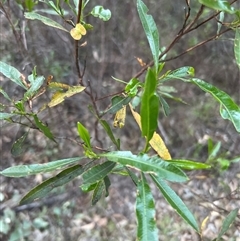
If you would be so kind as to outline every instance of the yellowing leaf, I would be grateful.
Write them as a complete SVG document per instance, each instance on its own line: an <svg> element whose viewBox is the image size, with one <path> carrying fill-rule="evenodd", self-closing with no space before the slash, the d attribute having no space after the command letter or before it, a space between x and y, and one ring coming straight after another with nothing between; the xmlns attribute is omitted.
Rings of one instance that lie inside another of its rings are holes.
<svg viewBox="0 0 240 241"><path fill-rule="evenodd" d="M52 97L51 101L48 104L48 105L50 108L55 106L59 104L64 101L64 99L71 96L81 92L86 88L82 86L73 86L71 87L65 92L55 92L55 93Z"/></svg>
<svg viewBox="0 0 240 241"><path fill-rule="evenodd" d="M154 133L152 138L149 142L149 143L151 146L157 153L162 159L166 160L170 160L172 159L170 154L164 142L160 136L160 135L155 132ZM130 104L129 104L132 114L140 129L141 129L141 118L139 114L140 113L135 112Z"/></svg>
<svg viewBox="0 0 240 241"><path fill-rule="evenodd" d="M76 24L75 28L74 28L70 30L70 35L74 38L72 39L79 40L80 40L82 36L82 35L86 35L86 30L84 26L82 24L78 23L79 24Z"/></svg>
<svg viewBox="0 0 240 241"><path fill-rule="evenodd" d="M113 126L116 127L122 128L125 124L126 112L126 106L124 105L121 109L117 111L114 119Z"/></svg>
<svg viewBox="0 0 240 241"><path fill-rule="evenodd" d="M209 216L208 216L202 221L201 226L201 235L205 229L207 223L209 219Z"/></svg>

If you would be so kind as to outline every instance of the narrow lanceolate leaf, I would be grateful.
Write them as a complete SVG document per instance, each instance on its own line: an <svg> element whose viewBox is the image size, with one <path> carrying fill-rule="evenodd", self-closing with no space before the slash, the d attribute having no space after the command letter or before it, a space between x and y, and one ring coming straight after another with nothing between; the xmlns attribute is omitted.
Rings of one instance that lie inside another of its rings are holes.
<svg viewBox="0 0 240 241"><path fill-rule="evenodd" d="M0 61L0 73L1 73L15 83L25 89L27 89L27 88L23 83L21 78L23 78L22 74L15 68L5 63Z"/></svg>
<svg viewBox="0 0 240 241"><path fill-rule="evenodd" d="M168 71L167 73L160 77L160 81L159 83L165 82L165 81L174 79L190 77L194 77L195 73L195 71L193 67L189 66L185 66L180 68L179 68L172 71Z"/></svg>
<svg viewBox="0 0 240 241"><path fill-rule="evenodd" d="M87 147L91 149L90 136L90 135L87 129L79 122L78 121L77 126L78 132L80 137L85 143Z"/></svg>
<svg viewBox="0 0 240 241"><path fill-rule="evenodd" d="M35 12L27 12L24 14L25 18L33 20L39 20L46 25L62 30L68 32L68 30L66 29L58 23L51 19L41 15Z"/></svg>
<svg viewBox="0 0 240 241"><path fill-rule="evenodd" d="M33 97L43 84L45 79L44 76L40 76L38 77L31 82L31 86L24 95L25 100L26 99L29 99Z"/></svg>
<svg viewBox="0 0 240 241"><path fill-rule="evenodd" d="M81 92L86 88L82 86L71 86L66 92L62 92L58 91L53 95L51 100L48 104L48 105L50 108L55 106L63 102L65 99L66 98L70 97Z"/></svg>
<svg viewBox="0 0 240 241"><path fill-rule="evenodd" d="M44 123L40 121L37 115L36 114L32 117L34 117L34 120L36 125L39 129L40 130L44 133L43 134L51 140L54 140L52 141L56 142L54 139L53 135L51 131L48 127L48 126L44 124Z"/></svg>
<svg viewBox="0 0 240 241"><path fill-rule="evenodd" d="M236 31L234 43L234 50L236 62L239 68L240 68L240 30L239 28L236 28L235 32Z"/></svg>
<svg viewBox="0 0 240 241"><path fill-rule="evenodd" d="M157 82L156 77L152 70L149 67L146 77L143 96L142 97L140 113L141 119L142 135L146 137L148 143L150 141L153 135L153 134L157 127L157 121L159 110L159 101L158 97L155 93L156 88L157 86Z"/></svg>
<svg viewBox="0 0 240 241"><path fill-rule="evenodd" d="M105 131L113 143L117 148L119 151L120 147L120 141L115 138L111 129L108 123L104 120L99 120L100 123L103 127Z"/></svg>
<svg viewBox="0 0 240 241"><path fill-rule="evenodd" d="M20 202L20 205L30 203L37 199L42 198L48 195L51 190L57 187L64 185L83 173L87 168L87 166L83 167L79 165L74 166L66 169L54 177L50 178L34 188L23 197Z"/></svg>
<svg viewBox="0 0 240 241"><path fill-rule="evenodd" d="M210 93L221 105L220 113L222 117L222 118L227 119L231 121L238 132L240 132L240 107L232 100L230 96L223 91L208 83L202 80L195 78L194 78L190 80L193 83L200 87L200 88L206 92Z"/></svg>
<svg viewBox="0 0 240 241"><path fill-rule="evenodd" d="M166 161L171 163L182 169L189 170L193 170L210 169L211 167L212 166L204 163L202 163L189 160L177 159L173 159L171 160L166 160Z"/></svg>
<svg viewBox="0 0 240 241"><path fill-rule="evenodd" d="M154 133L152 138L149 142L149 143L151 146L157 153L161 158L165 160L169 160L172 159L170 154L165 144L160 135L155 132ZM141 128L141 118L139 114L135 111L133 109L131 105L129 105L133 116L135 120L139 126L140 130Z"/></svg>
<svg viewBox="0 0 240 241"><path fill-rule="evenodd" d="M226 0L198 0L200 3L206 6L215 10L219 11L228 12L226 13L234 14L235 12L234 7L230 5L230 3Z"/></svg>
<svg viewBox="0 0 240 241"><path fill-rule="evenodd" d="M142 174L141 179L138 183L137 190L136 207L137 225L137 240L140 241L158 241L158 231L156 226L155 213L155 206L152 194L149 186L145 177L143 173Z"/></svg>
<svg viewBox="0 0 240 241"><path fill-rule="evenodd" d="M222 227L218 235L217 240L218 241L220 241L221 238L224 234L229 228L236 218L238 214L239 208L235 208L237 209L231 211L225 219L224 219Z"/></svg>
<svg viewBox="0 0 240 241"><path fill-rule="evenodd" d="M159 176L159 177L170 181L181 182L188 180L187 176L186 175L181 169L176 166L169 163L157 157L151 157L146 154L142 155L138 155L138 156L133 154L129 151L114 151L116 152L111 152L99 155L102 157L106 157L108 160L119 163L125 166L131 167L139 170L143 172L151 173Z"/></svg>
<svg viewBox="0 0 240 241"><path fill-rule="evenodd" d="M6 120L14 116L16 116L16 114L10 113L2 113L1 111L0 116L0 120L2 120L6 119Z"/></svg>
<svg viewBox="0 0 240 241"><path fill-rule="evenodd" d="M148 10L147 6L140 0L138 0L137 3L137 8L138 12L143 28L148 40L149 44L153 57L155 69L155 73L157 73L158 69L158 65L159 49L159 35L157 27L152 16L147 14Z"/></svg>
<svg viewBox="0 0 240 241"><path fill-rule="evenodd" d="M104 181L102 180L100 181L99 181L95 187L92 197L92 205L94 205L100 200L105 189Z"/></svg>
<svg viewBox="0 0 240 241"><path fill-rule="evenodd" d="M152 178L155 183L162 193L167 202L171 205L182 218L198 232L199 232L199 228L197 223L193 215L184 203L180 198L174 191L174 190L169 187L162 179L157 177L153 175L151 175Z"/></svg>
<svg viewBox="0 0 240 241"><path fill-rule="evenodd" d="M0 92L7 100L12 101L11 99L5 91L0 87Z"/></svg>
<svg viewBox="0 0 240 241"><path fill-rule="evenodd" d="M111 100L112 104L111 102L111 107L104 112L105 113L110 112L108 113L113 114L115 113L119 110L125 105L126 105L130 102L132 98L130 97L124 97L118 96L114 96Z"/></svg>
<svg viewBox="0 0 240 241"><path fill-rule="evenodd" d="M24 136L22 136L17 140L13 143L11 150L11 154L14 156L18 156L22 154L25 151L26 147L24 146L26 138L28 134L28 132L27 132L22 135Z"/></svg>
<svg viewBox="0 0 240 241"><path fill-rule="evenodd" d="M83 174L83 184L88 184L95 183L101 180L109 174L112 170L115 167L116 163L111 161L108 161L93 167Z"/></svg>
<svg viewBox="0 0 240 241"><path fill-rule="evenodd" d="M38 174L39 173L43 173L50 172L55 170L60 169L70 164L72 164L84 158L85 157L73 157L75 158L71 158L54 161L42 164L41 164L22 165L10 167L0 172L2 175L10 177L20 177Z"/></svg>

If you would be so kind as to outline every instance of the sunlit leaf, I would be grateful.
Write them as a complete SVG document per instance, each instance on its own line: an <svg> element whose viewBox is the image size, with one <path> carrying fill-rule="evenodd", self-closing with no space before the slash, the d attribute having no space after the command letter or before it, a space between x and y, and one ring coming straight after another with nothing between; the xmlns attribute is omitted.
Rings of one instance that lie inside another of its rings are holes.
<svg viewBox="0 0 240 241"><path fill-rule="evenodd" d="M228 216L224 219L222 227L218 235L217 240L218 241L220 241L221 238L224 234L230 227L232 223L233 223L236 218L238 214L239 208L237 208L233 210L227 215Z"/></svg>
<svg viewBox="0 0 240 241"><path fill-rule="evenodd" d="M17 140L13 143L11 150L11 154L14 156L18 156L22 154L25 150L27 148L24 148L25 141L28 134L28 132L25 133Z"/></svg>
<svg viewBox="0 0 240 241"><path fill-rule="evenodd" d="M160 135L155 132L154 133L152 138L149 142L149 143L153 149L157 152L159 156L165 160L170 160L171 158L171 156L164 142L160 136ZM141 130L141 118L139 114L133 110L133 109L131 105L129 105L133 116L139 127Z"/></svg>
<svg viewBox="0 0 240 241"><path fill-rule="evenodd" d="M112 171L112 170L116 164L115 162L108 161L101 164L97 165L91 168L83 174L83 184L88 184L95 183L101 180Z"/></svg>
<svg viewBox="0 0 240 241"><path fill-rule="evenodd" d="M142 86L143 85L138 79L134 78L132 78L126 86L125 88L125 92L128 96L132 97L136 96L137 92L138 92L138 88Z"/></svg>
<svg viewBox="0 0 240 241"><path fill-rule="evenodd" d="M99 155L102 157L106 157L108 160L119 163L125 166L131 167L135 169L139 170L143 172L152 173L158 175L159 177L170 181L181 182L188 180L188 178L184 172L179 168L178 167L167 162L155 156L156 157L151 157L146 154L140 155L135 155L133 154L129 151L117 151L113 152L109 152L104 154Z"/></svg>
<svg viewBox="0 0 240 241"><path fill-rule="evenodd" d="M232 14L236 13L235 12L235 11L234 7L230 5L230 3L226 0L198 0L200 3L208 7L218 11L222 11Z"/></svg>
<svg viewBox="0 0 240 241"><path fill-rule="evenodd" d="M172 160L167 160L167 162L171 163L182 169L191 170L196 170L207 169L211 168L211 165L203 163L193 161L189 160L179 159L170 159Z"/></svg>
<svg viewBox="0 0 240 241"><path fill-rule="evenodd" d="M147 37L148 41L152 54L154 60L155 72L156 74L158 71L158 65L159 59L158 61L159 55L159 35L157 27L155 22L152 16L148 14L147 15L148 10L147 6L140 0L137 0L137 8L140 19L145 33Z"/></svg>
<svg viewBox="0 0 240 241"><path fill-rule="evenodd" d="M79 161L85 157L73 157L75 158L71 158L59 160L41 164L35 164L25 165L13 166L6 169L0 172L3 175L9 177L20 177L38 174L39 173L43 173L50 172L55 170L60 169L66 166L75 162Z"/></svg>
<svg viewBox="0 0 240 241"><path fill-rule="evenodd" d="M55 92L55 93L52 97L50 103L49 101L48 105L50 108L55 106L61 103L66 99L64 98L70 97L81 92L86 88L82 86L73 86L71 87L65 92L64 93L60 92Z"/></svg>
<svg viewBox="0 0 240 241"><path fill-rule="evenodd" d="M111 17L111 11L109 9L105 9L101 6L96 6L92 9L91 13L94 17L98 17L98 18L103 20L104 21L108 21Z"/></svg>
<svg viewBox="0 0 240 241"><path fill-rule="evenodd" d="M0 61L0 73L1 73L15 83L25 89L27 89L27 87L23 84L22 80L23 76L17 69L5 63Z"/></svg>
<svg viewBox="0 0 240 241"><path fill-rule="evenodd" d="M68 168L64 170L54 177L50 178L34 188L30 191L21 199L20 204L21 205L33 202L37 199L42 198L48 195L51 190L59 186L60 186L64 185L83 173L89 167L87 166L83 167L79 165L75 165L75 166Z"/></svg>
<svg viewBox="0 0 240 241"><path fill-rule="evenodd" d="M35 12L27 12L23 15L28 19L35 20L39 20L46 25L62 30L68 32L68 30L66 29L58 23L51 19L47 17L41 15Z"/></svg>
<svg viewBox="0 0 240 241"><path fill-rule="evenodd" d="M77 126L78 132L80 137L85 143L87 147L91 149L90 136L90 135L87 129L79 122L78 121Z"/></svg>
<svg viewBox="0 0 240 241"><path fill-rule="evenodd" d="M87 33L85 28L82 24L78 23L74 28L70 30L70 35L74 38L72 39L79 40L80 40L82 36L82 35L86 35L86 33Z"/></svg>
<svg viewBox="0 0 240 241"><path fill-rule="evenodd" d="M143 173L139 182L138 181L137 192L136 205L137 227L137 240L140 241L158 241L158 230L156 224L155 210L155 206L151 190L144 175Z"/></svg>
<svg viewBox="0 0 240 241"><path fill-rule="evenodd" d="M199 232L199 228L197 223L193 215L181 199L162 179L153 175L151 175L152 178L155 183L162 193L167 202L171 205L182 218L198 232Z"/></svg>
<svg viewBox="0 0 240 241"><path fill-rule="evenodd" d="M238 28L236 28L235 38L234 43L234 50L236 62L239 68L240 68L240 29Z"/></svg>

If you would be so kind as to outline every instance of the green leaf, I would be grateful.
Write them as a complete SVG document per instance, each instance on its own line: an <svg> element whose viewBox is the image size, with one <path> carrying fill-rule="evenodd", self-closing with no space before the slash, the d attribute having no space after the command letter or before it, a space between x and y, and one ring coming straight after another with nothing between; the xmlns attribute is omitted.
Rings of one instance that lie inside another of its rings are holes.
<svg viewBox="0 0 240 241"><path fill-rule="evenodd" d="M159 35L157 27L152 16L147 14L148 10L147 6L140 0L137 0L137 8L140 19L145 33L148 40L149 44L153 57L155 69L155 73L159 72L158 71L158 65L159 59L158 61L159 55Z"/></svg>
<svg viewBox="0 0 240 241"><path fill-rule="evenodd" d="M18 156L22 154L25 151L26 147L24 149L24 144L27 136L28 134L28 132L27 132L22 135L24 136L21 136L17 141L16 140L12 146L11 150L11 154L14 156Z"/></svg>
<svg viewBox="0 0 240 241"><path fill-rule="evenodd" d="M93 16L98 18L104 21L108 21L111 17L111 11L108 9L104 9L103 6L96 6L92 9L91 14L92 16L93 14Z"/></svg>
<svg viewBox="0 0 240 241"><path fill-rule="evenodd" d="M97 165L91 168L86 172L84 173L82 177L83 179L83 184L88 184L95 183L101 180L110 173L115 166L117 164L114 162L108 161L101 164Z"/></svg>
<svg viewBox="0 0 240 241"><path fill-rule="evenodd" d="M191 170L196 170L207 169L211 168L211 165L203 163L193 161L189 160L179 159L174 159L170 160L165 160L168 162L173 164L182 169Z"/></svg>
<svg viewBox="0 0 240 241"><path fill-rule="evenodd" d="M103 180L104 180L105 192L105 197L109 196L109 191L108 190L111 184L111 182L108 176L105 176Z"/></svg>
<svg viewBox="0 0 240 241"><path fill-rule="evenodd" d="M164 98L160 95L158 95L159 97L159 99L163 109L164 115L167 116L169 115L170 108L168 104Z"/></svg>
<svg viewBox="0 0 240 241"><path fill-rule="evenodd" d="M55 142L57 142L54 139L52 132L50 130L47 125L43 124L43 122L41 122L36 114L33 115L36 126L43 132L43 134L51 140Z"/></svg>
<svg viewBox="0 0 240 241"><path fill-rule="evenodd" d="M138 91L138 88L142 86L142 83L136 78L132 78L126 86L125 89L126 94L131 97L137 96L136 95Z"/></svg>
<svg viewBox="0 0 240 241"><path fill-rule="evenodd" d="M157 156L153 157L149 157L147 154L139 155L138 156L133 154L129 151L113 151L115 152L110 152L103 154L99 155L102 157L106 157L108 160L122 164L122 165L130 167L135 168L144 172L157 174L160 177L167 180L177 182L182 182L188 180L187 176L186 175L181 169L176 166L169 163L157 157Z"/></svg>
<svg viewBox="0 0 240 241"><path fill-rule="evenodd" d="M79 187L81 188L83 192L89 192L95 189L95 188L97 184L98 183L93 183L95 184L83 184Z"/></svg>
<svg viewBox="0 0 240 241"><path fill-rule="evenodd" d="M100 123L103 127L105 131L113 143L117 148L119 151L120 147L120 142L118 138L118 140L116 139L115 138L109 125L105 120L99 120Z"/></svg>
<svg viewBox="0 0 240 241"><path fill-rule="evenodd" d="M22 74L15 68L5 63L0 61L0 73L1 73L15 83L25 89L27 89L27 88L23 83L21 79L22 78Z"/></svg>
<svg viewBox="0 0 240 241"><path fill-rule="evenodd" d="M240 68L240 29L238 28L236 28L235 38L234 43L234 50L236 62L239 68Z"/></svg>
<svg viewBox="0 0 240 241"><path fill-rule="evenodd" d="M16 114L10 113L2 113L1 111L0 116L0 120L4 120L5 119L6 120L14 116L16 116Z"/></svg>
<svg viewBox="0 0 240 241"><path fill-rule="evenodd" d="M5 98L11 102L12 100L11 99L5 91L0 87L0 92Z"/></svg>
<svg viewBox="0 0 240 241"><path fill-rule="evenodd" d="M132 98L130 97L124 97L118 96L114 96L111 100L111 107L104 112L105 113L109 112L110 114L114 114L119 110L125 105L126 105L130 102Z"/></svg>
<svg viewBox="0 0 240 241"><path fill-rule="evenodd" d="M155 76L152 70L149 67L146 77L144 91L142 98L141 104L140 115L141 117L142 135L146 137L148 143L151 139L155 130L156 130L157 126L157 121L159 110L159 99L155 92L157 85L157 81Z"/></svg>
<svg viewBox="0 0 240 241"><path fill-rule="evenodd" d="M230 96L223 91L208 83L202 80L195 78L194 78L190 80L190 81L200 87L204 91L209 93L221 104L220 113L222 117L222 118L227 119L231 121L238 132L240 132L240 107L232 100Z"/></svg>
<svg viewBox="0 0 240 241"><path fill-rule="evenodd" d="M218 235L217 240L217 241L221 240L220 239L229 228L232 223L233 223L236 218L238 214L239 208L237 208L233 210L227 215L228 216L224 219L222 227Z"/></svg>
<svg viewBox="0 0 240 241"><path fill-rule="evenodd" d="M227 0L198 0L200 3L206 6L215 10L220 11L226 12L232 14L234 14L236 12L234 8L230 4Z"/></svg>
<svg viewBox="0 0 240 241"><path fill-rule="evenodd" d="M212 160L216 158L218 153L219 153L219 151L221 147L221 142L219 141L214 147L213 146L211 150L208 154L208 160Z"/></svg>
<svg viewBox="0 0 240 241"><path fill-rule="evenodd" d="M93 149L91 147L90 139L90 135L87 129L79 122L78 121L77 126L78 132L80 137L85 143L89 149Z"/></svg>
<svg viewBox="0 0 240 241"><path fill-rule="evenodd" d="M104 182L102 180L100 181L99 181L95 187L92 198L92 205L95 205L101 198L105 188Z"/></svg>
<svg viewBox="0 0 240 241"><path fill-rule="evenodd" d="M66 166L75 162L79 161L85 157L75 157L73 158L63 159L46 163L42 164L21 165L10 167L0 172L0 174L1 174L8 177L20 177L38 174L39 173L43 173L50 172L55 170L60 169Z"/></svg>
<svg viewBox="0 0 240 241"><path fill-rule="evenodd" d="M155 206L152 194L149 186L145 177L143 173L142 173L140 181L138 182L137 191L136 205L137 227L137 240L140 241L158 241L158 230L156 225L155 210Z"/></svg>
<svg viewBox="0 0 240 241"><path fill-rule="evenodd" d="M193 215L181 199L162 179L150 174L150 175L157 186L163 195L166 200L175 210L184 220L198 232L199 232L198 224L197 223Z"/></svg>
<svg viewBox="0 0 240 241"><path fill-rule="evenodd" d="M168 71L167 73L160 77L159 82L160 80L159 84L162 84L162 82L169 80L188 77L193 77L195 75L195 71L193 67L187 66L183 66L185 67L182 67L172 71Z"/></svg>
<svg viewBox="0 0 240 241"><path fill-rule="evenodd" d="M34 200L47 196L51 190L59 186L65 185L67 183L71 181L75 178L80 175L85 171L86 171L89 166L87 166L83 167L79 165L76 165L71 167L64 170L54 177L50 178L34 188L23 197L20 202L20 205L22 205L33 202Z"/></svg>
<svg viewBox="0 0 240 241"><path fill-rule="evenodd" d="M67 32L70 32L58 23L51 19L41 15L35 12L27 12L24 14L25 18L33 20L39 20L46 25L59 29Z"/></svg>
<svg viewBox="0 0 240 241"><path fill-rule="evenodd" d="M44 76L40 76L36 78L31 82L31 86L24 95L25 100L26 99L29 99L33 97L43 84L45 79Z"/></svg>

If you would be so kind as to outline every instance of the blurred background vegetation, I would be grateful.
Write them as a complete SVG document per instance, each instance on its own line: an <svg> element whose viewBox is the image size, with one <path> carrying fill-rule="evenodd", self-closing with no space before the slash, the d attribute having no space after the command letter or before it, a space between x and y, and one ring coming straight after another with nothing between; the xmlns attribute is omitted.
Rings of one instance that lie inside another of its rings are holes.
<svg viewBox="0 0 240 241"><path fill-rule="evenodd" d="M173 184L178 193L194 212L200 224L206 216L210 215L205 234L206 240L215 237L225 211L233 209L240 196L239 186L240 172L239 161L229 162L240 154L240 137L229 122L222 120L219 114L218 105L208 96L195 87L181 82L173 81L171 85L177 89L175 96L183 99L188 105L179 102L169 101L170 114L167 118L161 113L159 121L159 130L173 157L187 158L211 162L215 168L211 171L188 173L192 180L186 184ZM0 237L5 240L135 240L134 200L133 185L125 179L113 177L110 196L92 208L89 203L90 197L78 188L80 181L76 180L64 188L57 189L50 197L37 205L20 209L17 204L22 195L49 176L46 174L22 179L1 178L0 201L0 226L2 226ZM103 0L100 2L90 1L87 7L90 11L97 3L112 11L112 17L107 23L88 15L86 21L95 27L82 39L88 43L80 49L80 60L82 68L86 67L84 81L90 83L95 95L99 98L121 91L124 86L120 83L113 80L111 76L128 82L141 68L136 58L140 58L147 64L151 59L151 54L136 10L135 1L130 0L120 1ZM1 31L0 60L15 67L27 77L36 65L38 74L46 76L53 75L55 81L70 84L78 84L78 79L75 67L74 42L69 33L45 26L41 22L25 20L21 1L0 1L8 15L1 9L0 15ZM80 94L65 101L63 105L44 111L41 115L42 120L50 126L53 133L57 135L58 145L49 141L40 133L30 129L24 153L17 157L11 155L11 147L14 141L28 130L22 126L12 126L5 122L1 124L1 136L0 140L1 154L1 169L17 164L42 163L66 157L82 155L82 150L70 140L77 138L76 122L80 121L93 131L92 135L96 140L96 145L103 143L106 149L108 144L100 129L94 131L95 118L87 110L90 99L85 95ZM196 77L201 78L223 90L233 97L236 103L240 104L240 73L234 60L233 45L234 33L230 31L224 35L176 59L166 62L164 71L171 70L184 66L191 66L195 68ZM145 2L158 27L160 34L161 46L167 46L182 27L186 10L185 0L166 1L146 0ZM162 234L161 240L197 240L190 228L182 222L166 204L160 195L156 193L157 200L159 227ZM217 23L214 18L212 21L181 39L168 54L167 59L176 56L188 48L214 35L217 30ZM138 135L138 128L131 117L128 117L124 128L115 131L122 141L122 147L133 151L140 150L143 144ZM0 75L1 87L12 97L18 100L22 90ZM208 140L212 140L214 144L221 143L221 148L214 158L210 160L207 146ZM56 16L46 14L47 5L40 2L34 7L44 14L68 27L64 20ZM235 240L240 233L239 226L234 225L225 240ZM96 103L102 111L110 104L110 97ZM45 93L34 105L41 106L51 97ZM195 1L191 1L191 14L196 13L200 5ZM204 10L203 17L210 16L210 10ZM66 19L71 19L71 14L67 14ZM240 7L239 0L234 4ZM113 116L106 116L110 121Z"/></svg>

